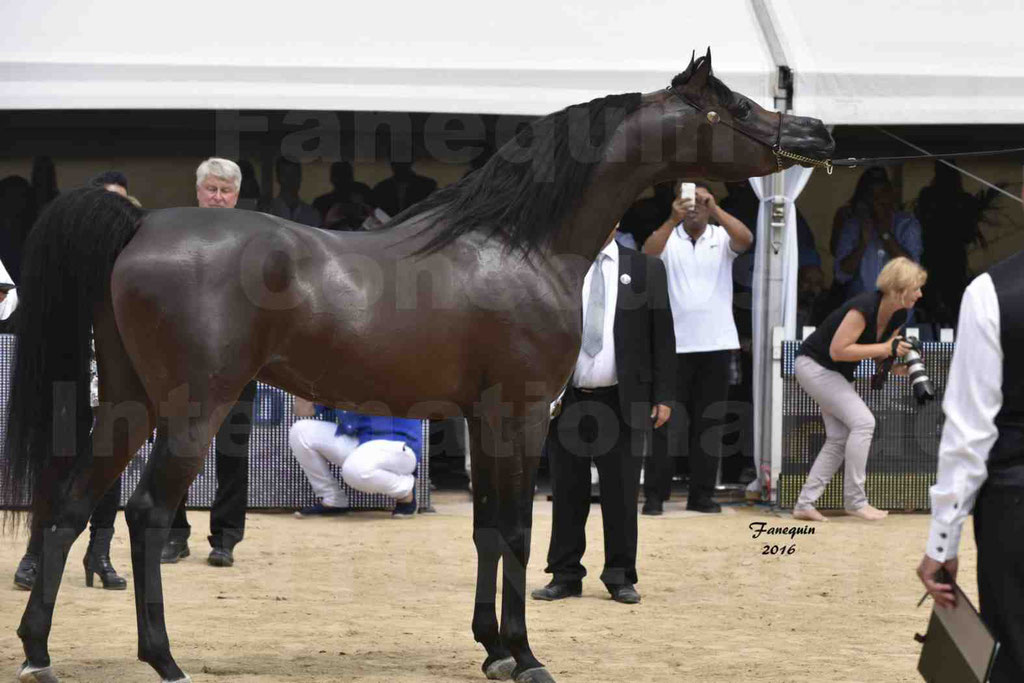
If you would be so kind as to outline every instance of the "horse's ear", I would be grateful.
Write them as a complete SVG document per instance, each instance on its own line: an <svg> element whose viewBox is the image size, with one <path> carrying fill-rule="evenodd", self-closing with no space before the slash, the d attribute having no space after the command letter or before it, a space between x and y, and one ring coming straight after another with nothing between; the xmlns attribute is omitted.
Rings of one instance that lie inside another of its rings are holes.
<svg viewBox="0 0 1024 683"><path fill-rule="evenodd" d="M682 87L687 85L694 73L696 65L700 63L700 60L696 60L695 54L695 50L691 52L691 59L689 64L685 70L674 77L671 83L672 87Z"/></svg>
<svg viewBox="0 0 1024 683"><path fill-rule="evenodd" d="M711 68L710 49L707 55L698 60L695 67L692 71L689 78L686 83L686 89L691 92L695 93L699 93L703 91L709 83L711 76Z"/></svg>

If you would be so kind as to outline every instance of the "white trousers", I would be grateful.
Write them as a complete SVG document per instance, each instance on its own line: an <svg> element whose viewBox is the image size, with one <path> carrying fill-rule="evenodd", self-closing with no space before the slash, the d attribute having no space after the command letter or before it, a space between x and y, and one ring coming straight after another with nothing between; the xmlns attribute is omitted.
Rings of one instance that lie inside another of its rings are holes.
<svg viewBox="0 0 1024 683"><path fill-rule="evenodd" d="M289 443L293 453L304 471L316 495L322 499L324 505L335 507L348 507L349 501L343 489L329 468L328 462L341 467L344 482L353 489L372 494L382 494L398 499L408 496L416 483L412 474L416 467L416 458L411 448L401 441L373 440L360 445L356 436L337 435L335 422L307 419L295 422L289 432Z"/></svg>
<svg viewBox="0 0 1024 683"><path fill-rule="evenodd" d="M819 405L826 430L826 440L814 462L794 507L795 510L812 507L822 494L832 477L844 463L844 508L849 511L857 510L868 503L865 490L866 466L875 429L876 420L851 383L840 373L823 367L807 356L798 356L795 362L795 373L798 383Z"/></svg>

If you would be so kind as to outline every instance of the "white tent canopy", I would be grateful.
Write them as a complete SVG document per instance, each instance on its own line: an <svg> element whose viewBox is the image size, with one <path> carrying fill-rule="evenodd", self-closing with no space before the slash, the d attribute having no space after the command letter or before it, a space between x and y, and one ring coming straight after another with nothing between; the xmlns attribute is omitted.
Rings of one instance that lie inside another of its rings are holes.
<svg viewBox="0 0 1024 683"><path fill-rule="evenodd" d="M409 111L538 115L612 93L659 90L688 65L691 50L713 46L715 71L727 84L764 105L771 106L775 68L749 0L721 0L711 8L653 0L631 2L525 0L498 8L466 0L438 0L426 3L352 3L294 2L266 11L260 4L190 0L117 6L95 0L11 0L0 7L6 38L0 46L0 109L256 109Z"/></svg>
<svg viewBox="0 0 1024 683"><path fill-rule="evenodd" d="M868 0L844 7L819 0L764 0L787 65L794 71L794 113L820 118L830 124L1018 124L1024 121L1024 61L1020 52L1021 30L1024 25L1024 0L980 0L973 2L914 0L893 3L885 0Z"/></svg>
<svg viewBox="0 0 1024 683"><path fill-rule="evenodd" d="M716 73L731 87L770 107L777 65L790 66L794 75L794 111L836 124L1020 123L1024 104L1024 64L1018 50L1020 26L1024 25L1024 0L981 0L971 3L912 0L902 3L874 0L843 7L818 0L726 0L699 7L657 0L625 2L524 0L496 11L469 0L439 0L420 4L294 2L272 12L240 0L159 2L113 7L98 0L11 0L0 7L6 37L0 48L0 109L284 109L409 111L537 115L609 93L658 89L687 64L690 50L713 46ZM765 31L755 17L755 7L764 9Z"/></svg>

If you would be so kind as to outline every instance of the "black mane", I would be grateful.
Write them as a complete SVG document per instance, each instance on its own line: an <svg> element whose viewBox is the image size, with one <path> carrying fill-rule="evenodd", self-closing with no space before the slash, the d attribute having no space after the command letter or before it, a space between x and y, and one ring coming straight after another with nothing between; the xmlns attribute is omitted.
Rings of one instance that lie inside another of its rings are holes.
<svg viewBox="0 0 1024 683"><path fill-rule="evenodd" d="M386 226L393 226L419 215L431 214L424 231L441 227L420 253L437 251L466 233L481 229L503 238L510 249L520 249L527 253L550 242L565 216L576 207L609 138L625 118L641 105L640 93L609 96L567 108L532 122L499 150L483 167L396 216Z"/></svg>

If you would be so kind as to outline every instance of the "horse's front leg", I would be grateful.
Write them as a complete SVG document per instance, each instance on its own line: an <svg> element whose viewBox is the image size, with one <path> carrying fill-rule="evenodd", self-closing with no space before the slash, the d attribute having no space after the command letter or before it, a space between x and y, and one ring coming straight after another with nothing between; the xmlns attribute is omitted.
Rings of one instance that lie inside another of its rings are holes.
<svg viewBox="0 0 1024 683"><path fill-rule="evenodd" d="M138 658L152 666L164 681L190 681L171 656L164 615L160 555L177 507L188 487L201 468L208 439L200 439L201 430L194 426L185 434L179 434L169 438L167 426L160 426L152 452L139 484L126 506L125 515L129 526L138 629Z"/></svg>
<svg viewBox="0 0 1024 683"><path fill-rule="evenodd" d="M508 649L501 641L496 611L497 572L503 544L497 525L498 498L495 483L495 459L483 453L481 446L481 427L478 420L469 419L469 445L474 506L473 535L478 558L476 590L472 627L475 640L484 646L487 656L482 667L487 679L504 680L510 679L516 663Z"/></svg>
<svg viewBox="0 0 1024 683"><path fill-rule="evenodd" d="M547 403L543 403L543 416L530 418L505 418L503 433L496 444L499 498L498 523L503 543L502 551L503 583L501 624L500 631L502 640L515 658L516 664L513 674L516 683L554 683L554 678L532 653L528 640L525 610L526 604L526 572L530 551L535 477L548 424Z"/></svg>

